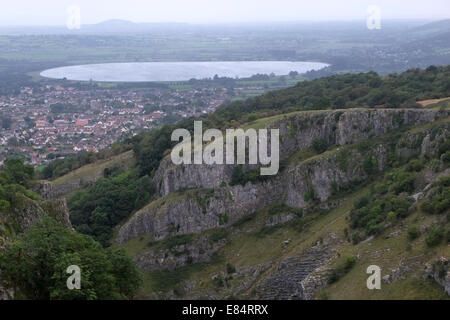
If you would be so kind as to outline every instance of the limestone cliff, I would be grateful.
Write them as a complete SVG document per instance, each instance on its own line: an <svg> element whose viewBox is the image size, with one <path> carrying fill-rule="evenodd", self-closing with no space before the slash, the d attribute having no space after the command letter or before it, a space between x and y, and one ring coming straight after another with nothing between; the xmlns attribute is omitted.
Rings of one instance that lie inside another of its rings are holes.
<svg viewBox="0 0 450 320"><path fill-rule="evenodd" d="M323 138L329 145L341 146L354 143L365 139L379 137L402 126L424 124L450 115L450 111L440 111L421 109L350 109L346 110L298 112L279 117L267 123L266 128L280 128L280 154L281 160L287 159L293 153L310 148L314 139ZM231 177L232 165L173 165L169 157L165 157L155 175L154 180L160 195L164 196L174 191L187 188L212 188L219 187L223 181L229 182Z"/></svg>
<svg viewBox="0 0 450 320"><path fill-rule="evenodd" d="M173 235L199 232L216 227L228 225L275 201L279 201L293 208L306 208L317 202L325 202L332 197L334 186L356 183L367 179L368 174L365 162L372 162L376 171L385 170L391 151L396 150L396 156L407 158L434 153L440 141L448 137L447 127L431 139L431 128L425 128L416 132L408 132L394 136L398 141L383 140L382 136L402 126L428 123L448 116L448 112L416 109L396 110L383 109L377 110L356 109L343 111L305 112L288 115L268 125L280 129L281 153L285 159L310 147L314 138L324 138L332 148L328 151L301 161L289 160L287 166L275 176L261 182L248 182L244 185L230 185L232 165L174 165L166 157L154 177L162 197L137 212L125 223L120 227L116 240L121 243L142 235L151 235L158 240ZM373 138L369 149L354 143L367 138Z"/></svg>

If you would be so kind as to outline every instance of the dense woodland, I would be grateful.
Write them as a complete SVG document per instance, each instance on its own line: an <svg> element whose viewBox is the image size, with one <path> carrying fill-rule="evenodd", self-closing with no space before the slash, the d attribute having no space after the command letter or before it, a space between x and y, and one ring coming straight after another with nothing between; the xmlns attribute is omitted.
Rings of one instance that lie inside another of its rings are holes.
<svg viewBox="0 0 450 320"><path fill-rule="evenodd" d="M27 232L14 236L6 251L0 247L0 269L2 273L0 280L0 287L14 288L16 296L25 299L124 299L133 297L140 284L141 278L132 260L123 251L105 249L92 238L69 229L60 222L56 221L53 217L48 216L41 220ZM23 230L17 230L14 222L9 221L8 216L14 215L15 208L20 207L24 197L39 202L43 202L42 198L37 194L29 189L34 182L34 167L24 164L22 160L11 159L6 161L4 167L0 172L0 216L2 223L7 225L8 237ZM66 267L75 263L83 269L83 286L85 290L64 290L67 278Z"/></svg>

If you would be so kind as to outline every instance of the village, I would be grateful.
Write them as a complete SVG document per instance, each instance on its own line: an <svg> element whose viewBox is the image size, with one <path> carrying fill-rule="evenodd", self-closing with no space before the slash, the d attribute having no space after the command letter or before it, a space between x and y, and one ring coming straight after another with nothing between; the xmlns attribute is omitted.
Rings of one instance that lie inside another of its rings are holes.
<svg viewBox="0 0 450 320"><path fill-rule="evenodd" d="M164 123L187 117L213 112L216 108L230 98L229 91L224 88L217 87L182 90L168 88L130 89L80 88L55 85L43 85L34 88L22 87L12 94L0 96L0 166L7 157L24 157L27 163L37 166L44 165L56 158L63 158L82 151L91 151L96 152L109 146L116 142L130 137Z"/></svg>

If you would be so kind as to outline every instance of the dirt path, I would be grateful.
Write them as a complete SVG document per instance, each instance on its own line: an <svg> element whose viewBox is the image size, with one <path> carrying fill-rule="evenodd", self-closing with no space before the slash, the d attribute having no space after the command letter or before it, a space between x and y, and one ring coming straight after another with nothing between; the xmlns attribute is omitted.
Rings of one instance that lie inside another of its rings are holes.
<svg viewBox="0 0 450 320"><path fill-rule="evenodd" d="M434 104L445 100L450 99L450 97L446 97L446 98L435 99L431 99L419 101L416 102L419 104L423 107L426 107L432 104Z"/></svg>

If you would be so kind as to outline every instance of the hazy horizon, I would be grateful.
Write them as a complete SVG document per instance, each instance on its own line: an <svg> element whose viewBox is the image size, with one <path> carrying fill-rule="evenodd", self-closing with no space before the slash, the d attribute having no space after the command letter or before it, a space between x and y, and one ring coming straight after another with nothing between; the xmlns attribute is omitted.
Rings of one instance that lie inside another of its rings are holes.
<svg viewBox="0 0 450 320"><path fill-rule="evenodd" d="M17 0L13 3L4 4L0 13L0 27L16 26L64 26L69 16L68 9L71 5L79 7L82 25L96 24L109 20L124 20L136 23L174 23L207 24L262 23L332 21L350 21L365 20L369 15L367 8L373 4L381 10L381 19L392 20L441 20L450 18L450 3L446 0L430 0L426 2L417 0L407 1L380 0L376 1L366 0L348 0L339 2L330 0L322 0L312 3L308 1L288 0L271 1L267 0L230 0L226 1L208 0L167 0L163 2L136 0L101 0L97 1L83 0L42 0L38 2L27 0Z"/></svg>

